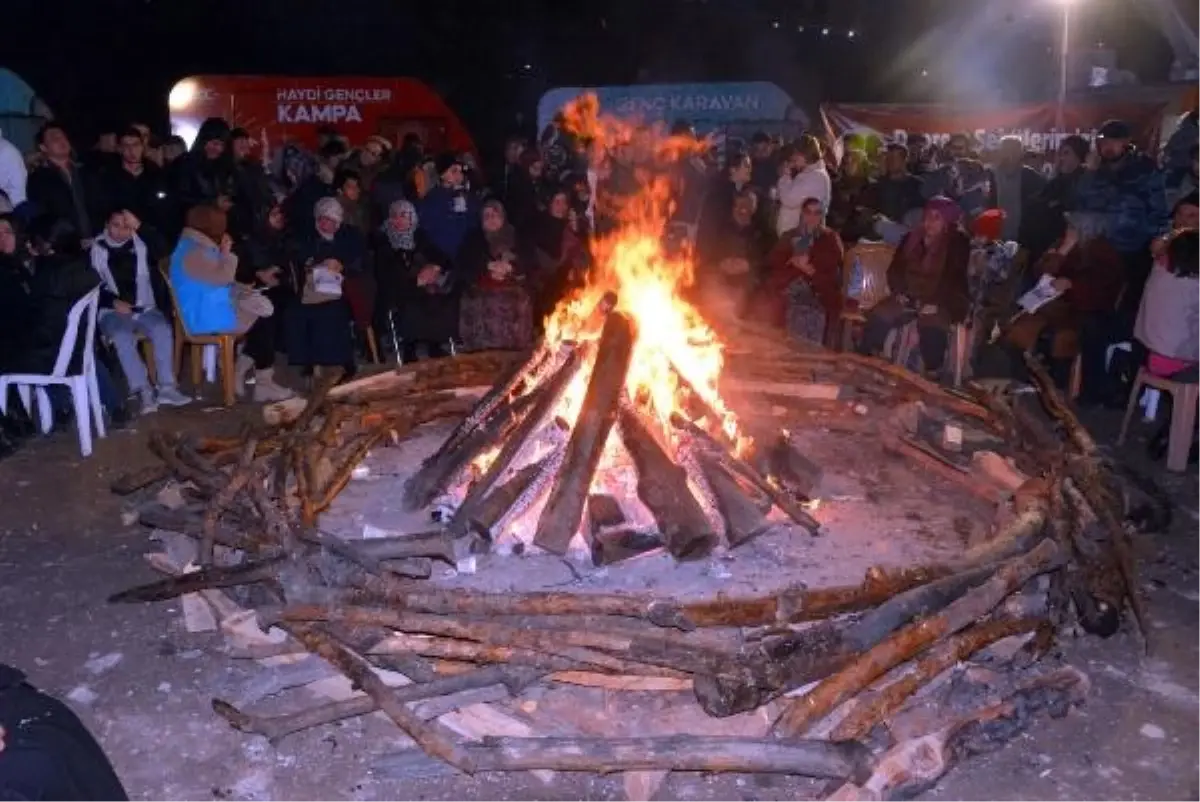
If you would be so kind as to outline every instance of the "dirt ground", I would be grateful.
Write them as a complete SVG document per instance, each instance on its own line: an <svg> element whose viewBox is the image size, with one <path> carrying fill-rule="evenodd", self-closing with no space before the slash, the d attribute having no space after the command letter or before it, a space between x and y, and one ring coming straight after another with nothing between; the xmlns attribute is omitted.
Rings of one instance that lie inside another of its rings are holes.
<svg viewBox="0 0 1200 802"><path fill-rule="evenodd" d="M255 671L220 654L217 636L186 634L176 604L109 606L103 601L110 593L156 577L141 556L148 550L147 529L122 523L125 502L107 492L114 475L151 461L143 443L152 426L217 433L236 431L239 415L198 408L158 413L98 443L94 457L81 461L73 435L64 434L36 442L0 464L0 610L0 661L22 668L36 685L67 700L100 739L133 799L621 799L618 779L562 774L549 786L526 774L466 778L449 775L394 779L370 771L378 756L398 749L401 737L391 725L369 717L294 735L275 748L261 738L236 732L210 712L211 697L234 694ZM1003 750L959 766L925 796L936 799L1198 799L1198 643L1197 478L1194 470L1180 478L1157 475L1178 504L1171 531L1138 542L1142 578L1153 629L1150 656L1129 623L1112 640L1068 640L1061 645L1066 659L1087 673L1093 685L1087 704L1060 721L1047 720ZM820 784L776 777L671 775L656 799L742 799L817 798ZM1115 430L1115 418L1107 413L1092 422L1099 436ZM1128 446L1129 459L1140 460L1141 443Z"/></svg>

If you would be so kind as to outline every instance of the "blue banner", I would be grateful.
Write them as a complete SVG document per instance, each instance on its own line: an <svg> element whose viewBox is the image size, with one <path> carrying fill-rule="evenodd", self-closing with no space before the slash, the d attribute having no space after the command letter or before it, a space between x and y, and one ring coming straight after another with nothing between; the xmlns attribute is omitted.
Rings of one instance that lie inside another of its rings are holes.
<svg viewBox="0 0 1200 802"><path fill-rule="evenodd" d="M773 134L785 125L799 130L808 127L808 116L785 91L770 82L659 84L595 87L559 87L544 94L538 104L538 130L543 131L567 104L585 93L596 94L601 112L635 122L651 124L661 122L669 125L679 120L687 120L702 134L749 125Z"/></svg>

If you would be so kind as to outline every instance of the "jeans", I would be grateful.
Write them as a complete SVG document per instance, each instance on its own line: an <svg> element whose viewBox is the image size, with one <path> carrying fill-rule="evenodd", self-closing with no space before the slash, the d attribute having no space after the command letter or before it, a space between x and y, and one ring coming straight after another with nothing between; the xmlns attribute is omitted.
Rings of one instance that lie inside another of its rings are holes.
<svg viewBox="0 0 1200 802"><path fill-rule="evenodd" d="M103 311L98 321L99 332L112 343L132 394L149 388L148 374L138 348L138 334L145 336L152 346L159 389L175 387L173 356L173 332L170 324L160 311L153 309L145 312L124 315L110 310Z"/></svg>

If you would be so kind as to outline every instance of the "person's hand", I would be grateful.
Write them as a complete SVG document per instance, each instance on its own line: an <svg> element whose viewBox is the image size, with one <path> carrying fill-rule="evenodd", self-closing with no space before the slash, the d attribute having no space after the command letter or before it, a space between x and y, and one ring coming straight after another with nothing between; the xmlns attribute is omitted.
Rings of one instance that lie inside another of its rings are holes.
<svg viewBox="0 0 1200 802"><path fill-rule="evenodd" d="M1065 278L1056 278L1050 283L1056 292L1063 293L1070 289L1073 285L1072 280Z"/></svg>
<svg viewBox="0 0 1200 802"><path fill-rule="evenodd" d="M811 264L811 259L807 253L795 254L789 261L789 265L797 269L806 276L811 276L815 273L815 269Z"/></svg>
<svg viewBox="0 0 1200 802"><path fill-rule="evenodd" d="M420 270L417 276L417 285L420 287L425 287L437 281L441 271L440 267L435 265L428 265Z"/></svg>
<svg viewBox="0 0 1200 802"><path fill-rule="evenodd" d="M94 242L94 238L84 238L80 240L82 249L86 250L91 248L91 247Z"/></svg>
<svg viewBox="0 0 1200 802"><path fill-rule="evenodd" d="M1151 241L1150 250L1153 257L1159 257L1165 254L1167 250L1168 240L1166 237L1157 237Z"/></svg>
<svg viewBox="0 0 1200 802"><path fill-rule="evenodd" d="M120 315L127 316L132 314L134 310L132 305L125 301L118 299L113 301L113 310Z"/></svg>
<svg viewBox="0 0 1200 802"><path fill-rule="evenodd" d="M276 266L272 266L256 272L256 277L265 287L277 287L279 283L280 268Z"/></svg>
<svg viewBox="0 0 1200 802"><path fill-rule="evenodd" d="M938 312L938 307L933 304L925 304L920 307L919 314L923 316L927 316L936 315Z"/></svg>
<svg viewBox="0 0 1200 802"><path fill-rule="evenodd" d="M1097 170L1101 164L1101 158L1097 149L1093 148L1089 152L1086 157L1084 163L1087 170Z"/></svg>
<svg viewBox="0 0 1200 802"><path fill-rule="evenodd" d="M1058 248L1058 252L1062 254L1066 254L1078 244L1079 240L1079 235L1077 230L1072 226L1068 226L1064 234L1062 242Z"/></svg>
<svg viewBox="0 0 1200 802"><path fill-rule="evenodd" d="M344 267L340 260L333 258L323 261L323 266L329 271L337 273L341 273L344 271Z"/></svg>
<svg viewBox="0 0 1200 802"><path fill-rule="evenodd" d="M233 241L229 234L225 233L222 237L220 245L220 250L223 255L228 255L232 252L233 246Z"/></svg>
<svg viewBox="0 0 1200 802"><path fill-rule="evenodd" d="M227 212L232 208L233 204L232 198L226 195L219 195L216 199L215 205L223 211Z"/></svg>
<svg viewBox="0 0 1200 802"><path fill-rule="evenodd" d="M140 219L132 212L128 210L123 211L126 223L135 234L140 227L141 223Z"/></svg>
<svg viewBox="0 0 1200 802"><path fill-rule="evenodd" d="M722 260L719 266L722 273L728 276L738 276L743 275L749 272L750 266L748 260L738 257L729 257Z"/></svg>

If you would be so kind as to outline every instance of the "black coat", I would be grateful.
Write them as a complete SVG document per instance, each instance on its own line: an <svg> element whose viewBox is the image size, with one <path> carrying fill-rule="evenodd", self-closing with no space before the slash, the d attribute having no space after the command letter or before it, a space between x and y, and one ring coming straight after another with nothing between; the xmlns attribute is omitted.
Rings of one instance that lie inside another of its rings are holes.
<svg viewBox="0 0 1200 802"><path fill-rule="evenodd" d="M37 258L29 283L30 299L35 312L29 326L25 350L16 357L20 365L14 369L22 372L49 373L53 368L62 339L66 331L69 312L76 302L99 284L100 280L86 253L71 257L54 255ZM80 369L84 333L81 327L76 347L68 372L76 372Z"/></svg>
<svg viewBox="0 0 1200 802"><path fill-rule="evenodd" d="M98 180L98 204L100 216L96 223L99 228L105 225L112 213L122 210L130 211L147 227L151 227L163 237L171 230L172 223L168 179L163 169L152 163L145 164L141 173L135 175L126 170L119 162L100 173ZM146 240L146 232L139 228L139 235Z"/></svg>
<svg viewBox="0 0 1200 802"><path fill-rule="evenodd" d="M380 301L386 310L393 311L397 336L404 341L442 343L457 334L459 301L458 288L452 285L435 291L417 285L417 275L428 264L447 264L419 228L415 234L415 246L413 250L393 249L386 236L380 234L373 240L374 270Z"/></svg>
<svg viewBox="0 0 1200 802"><path fill-rule="evenodd" d="M82 239L90 238L103 228L100 206L97 202L97 192L94 179L73 163L70 167L70 181L61 169L51 164L44 164L29 173L27 181L27 198L41 213L53 215L55 219L69 220L74 224Z"/></svg>

